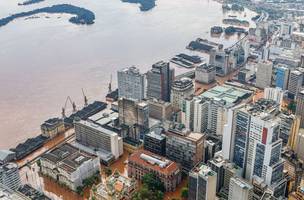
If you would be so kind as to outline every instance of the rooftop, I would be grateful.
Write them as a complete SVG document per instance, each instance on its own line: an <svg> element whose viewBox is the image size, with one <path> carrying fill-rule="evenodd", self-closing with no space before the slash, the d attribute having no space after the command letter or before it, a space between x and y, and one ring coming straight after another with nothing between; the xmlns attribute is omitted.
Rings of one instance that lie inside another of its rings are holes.
<svg viewBox="0 0 304 200"><path fill-rule="evenodd" d="M190 88L194 87L193 86L193 83L191 79L186 77L184 77L178 80L175 80L172 85L172 89L179 90L184 90Z"/></svg>
<svg viewBox="0 0 304 200"><path fill-rule="evenodd" d="M279 104L276 102L272 100L268 99L259 99L258 101L247 106L247 104L244 108L245 111L254 116L260 117L266 120L272 116L276 116L279 112Z"/></svg>
<svg viewBox="0 0 304 200"><path fill-rule="evenodd" d="M141 74L139 69L134 66L126 68L125 68L120 71L121 72L128 74L140 76L142 76L142 74Z"/></svg>
<svg viewBox="0 0 304 200"><path fill-rule="evenodd" d="M179 171L179 167L177 163L174 162L163 157L157 155L145 150L141 150L134 152L129 158L129 162L133 162L151 169L154 171L156 171L166 175L169 175L178 171Z"/></svg>
<svg viewBox="0 0 304 200"><path fill-rule="evenodd" d="M87 153L75 147L68 143L66 143L61 146L56 148L50 152L43 155L41 157L53 163L58 165L59 167L60 168L70 173L74 172L79 167L85 162L93 159L97 157L95 156Z"/></svg>
<svg viewBox="0 0 304 200"><path fill-rule="evenodd" d="M59 118L52 118L47 120L40 126L43 128L52 128L57 127L57 126L62 124L63 122L63 120Z"/></svg>
<svg viewBox="0 0 304 200"><path fill-rule="evenodd" d="M101 126L100 124L96 123L92 122L94 121L86 120L87 121L83 120L79 120L81 121L77 121L76 123L81 124L85 126L98 131L102 133L106 134L110 136L115 136L118 134L114 132ZM110 120L109 118L108 120Z"/></svg>
<svg viewBox="0 0 304 200"><path fill-rule="evenodd" d="M194 173L202 176L216 176L216 172L213 171L209 166L202 164L201 165L194 168L192 170L190 173Z"/></svg>
<svg viewBox="0 0 304 200"><path fill-rule="evenodd" d="M208 73L216 70L215 66L206 64L207 63L204 63L196 67L197 72L198 71L202 71Z"/></svg>
<svg viewBox="0 0 304 200"><path fill-rule="evenodd" d="M227 106L232 106L244 99L245 99L251 96L252 95L252 91L247 90L231 86L227 85L223 85L221 86L217 86L208 90L199 96L202 97L203 97L216 100L219 101L224 101Z"/></svg>

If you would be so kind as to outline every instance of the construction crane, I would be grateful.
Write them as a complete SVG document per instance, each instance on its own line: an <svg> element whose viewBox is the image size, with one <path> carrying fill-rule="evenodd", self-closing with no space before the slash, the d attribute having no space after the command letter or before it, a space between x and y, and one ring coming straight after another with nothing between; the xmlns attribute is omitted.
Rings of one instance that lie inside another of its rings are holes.
<svg viewBox="0 0 304 200"><path fill-rule="evenodd" d="M70 97L69 95L66 99L64 106L62 109L62 117L65 118L66 118L66 109L68 101L72 106L73 110L73 114L74 113L77 111L75 101L74 103Z"/></svg>
<svg viewBox="0 0 304 200"><path fill-rule="evenodd" d="M88 106L88 101L87 97L84 92L83 88L82 87L82 92L84 100L84 105L85 107Z"/></svg>

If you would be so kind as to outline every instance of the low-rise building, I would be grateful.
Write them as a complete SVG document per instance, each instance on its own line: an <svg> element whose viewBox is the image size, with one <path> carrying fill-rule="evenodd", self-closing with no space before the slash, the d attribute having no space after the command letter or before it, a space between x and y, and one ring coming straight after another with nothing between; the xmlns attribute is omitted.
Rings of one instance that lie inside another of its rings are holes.
<svg viewBox="0 0 304 200"><path fill-rule="evenodd" d="M175 127L178 125L174 125L174 127L171 127L166 133L167 138L166 147L166 156L170 159L182 165L182 170L187 173L188 172L195 166L202 161L203 161L204 155L204 147L205 135L201 133L195 133L188 131L184 129L183 130L179 130Z"/></svg>
<svg viewBox="0 0 304 200"><path fill-rule="evenodd" d="M57 118L51 118L44 122L41 126L41 134L46 137L53 138L59 134L64 132L65 130L64 122L63 119Z"/></svg>
<svg viewBox="0 0 304 200"><path fill-rule="evenodd" d="M179 166L177 163L160 156L154 154L148 151L144 150L140 150L135 152L129 157L128 162L128 176L134 178L141 181L143 176L148 173L152 173L159 177L164 185L166 191L175 191L178 185L181 181L181 171Z"/></svg>
<svg viewBox="0 0 304 200"><path fill-rule="evenodd" d="M118 171L115 171L114 173L105 180L105 182L101 183L95 187L91 190L91 197L97 200L131 200L132 196L136 190L137 188L137 182L135 179L126 177L121 175Z"/></svg>
<svg viewBox="0 0 304 200"><path fill-rule="evenodd" d="M100 161L98 157L94 155L84 152L70 144L66 143L65 144L52 150L52 151L41 156L41 173L50 177L57 181L57 182L67 186L69 188L74 191L76 191L77 187L82 186L84 180L90 177L99 172L100 166Z"/></svg>

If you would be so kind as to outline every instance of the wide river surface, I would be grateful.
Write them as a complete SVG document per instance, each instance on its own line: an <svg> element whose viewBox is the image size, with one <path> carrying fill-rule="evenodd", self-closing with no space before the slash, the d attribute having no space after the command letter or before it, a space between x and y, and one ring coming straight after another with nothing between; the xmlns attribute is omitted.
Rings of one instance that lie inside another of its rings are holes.
<svg viewBox="0 0 304 200"><path fill-rule="evenodd" d="M0 0L0 18L22 11L27 11L56 4L69 3L77 6L84 7L94 12L96 16L95 24L88 26L79 26L68 22L70 16L65 14L40 14L38 18L27 19L23 18L14 21L0 28L0 148L10 148L23 141L40 133L40 125L45 120L51 117L60 116L61 110L67 96L71 97L80 108L83 104L83 99L81 88L83 88L90 101L97 100L103 100L106 93L111 74L113 75L113 83L116 84L116 70L135 64L143 72L149 69L152 64L160 60L168 60L177 53L186 52L185 47L190 41L199 37L210 39L210 26L222 24L222 19L230 15L237 15L250 20L255 14L247 10L245 11L246 15L238 13L223 13L220 3L209 0L156 0L156 7L147 12L141 12L137 4L123 3L119 0L47 0L41 3L27 6L17 6L18 0ZM221 38L213 38L212 41L220 41L227 46L235 42L237 35L229 39Z"/></svg>

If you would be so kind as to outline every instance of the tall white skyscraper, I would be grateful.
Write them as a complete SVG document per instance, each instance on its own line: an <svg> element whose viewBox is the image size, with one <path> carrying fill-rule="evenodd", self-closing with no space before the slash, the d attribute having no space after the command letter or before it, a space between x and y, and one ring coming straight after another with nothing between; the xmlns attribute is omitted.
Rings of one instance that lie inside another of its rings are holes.
<svg viewBox="0 0 304 200"><path fill-rule="evenodd" d="M118 91L119 97L123 97L131 99L140 100L142 100L145 96L145 76L139 72L141 71L135 67L131 67L123 69L117 72L118 87Z"/></svg>

